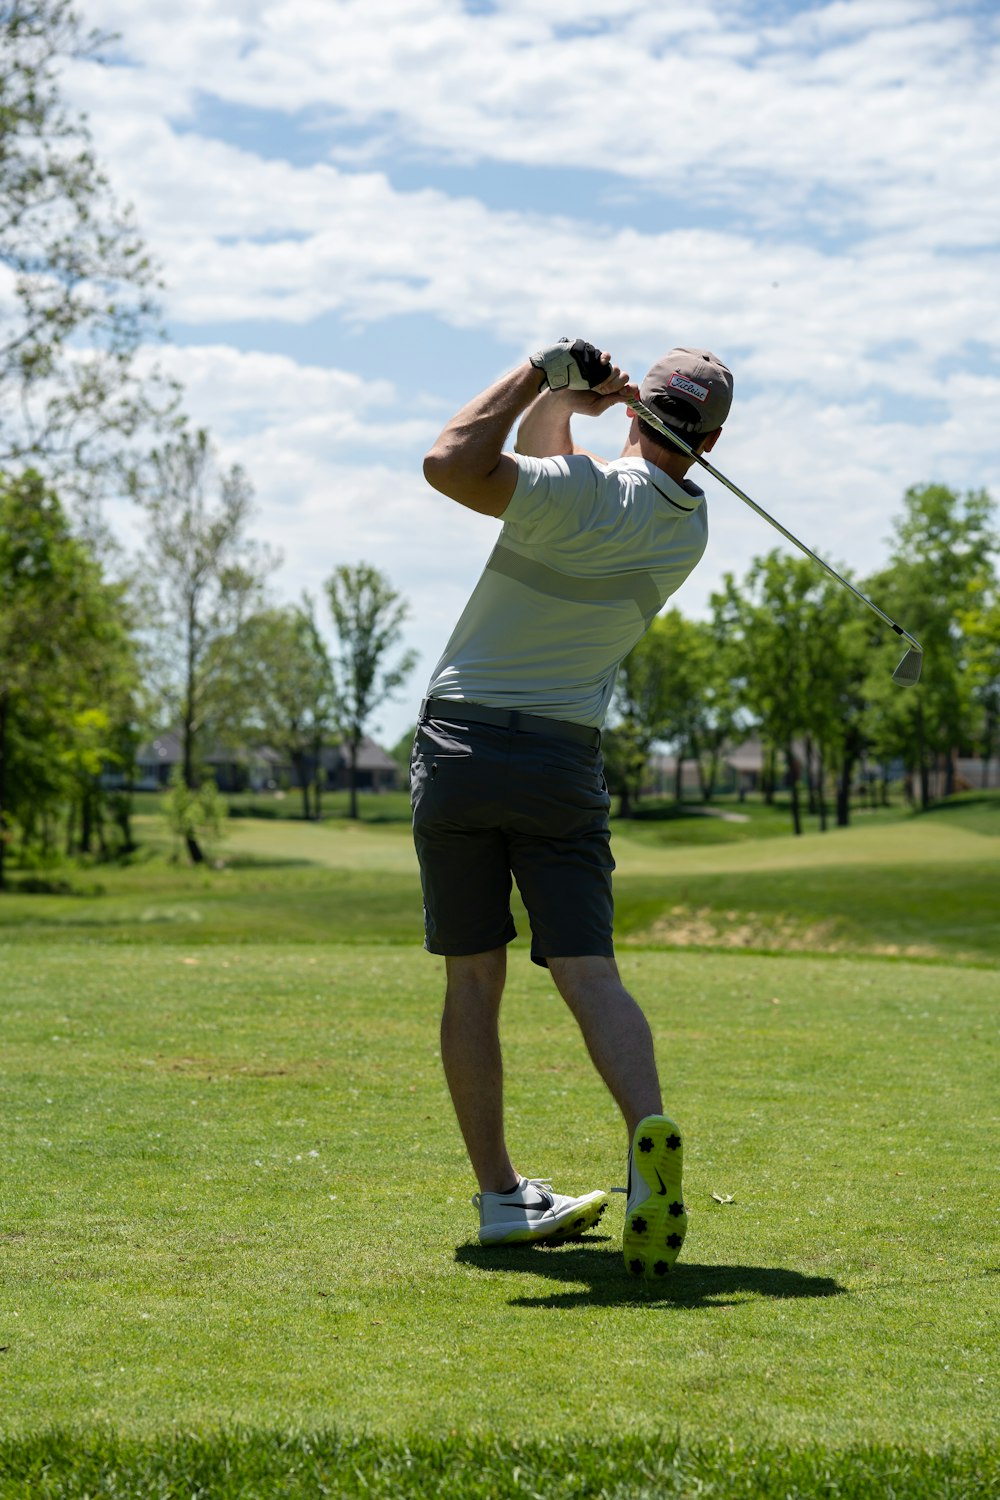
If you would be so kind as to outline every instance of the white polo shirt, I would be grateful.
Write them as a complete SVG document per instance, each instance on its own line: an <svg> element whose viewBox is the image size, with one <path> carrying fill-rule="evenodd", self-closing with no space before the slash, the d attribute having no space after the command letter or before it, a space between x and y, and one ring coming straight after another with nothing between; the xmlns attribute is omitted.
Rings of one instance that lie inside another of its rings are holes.
<svg viewBox="0 0 1000 1500"><path fill-rule="evenodd" d="M603 465L581 454L540 459L514 454L520 472L515 490L504 514L501 535L431 677L426 695L522 711L595 727L602 726L619 665L703 555L708 540L705 495L692 484L682 485L645 459L629 457Z"/></svg>

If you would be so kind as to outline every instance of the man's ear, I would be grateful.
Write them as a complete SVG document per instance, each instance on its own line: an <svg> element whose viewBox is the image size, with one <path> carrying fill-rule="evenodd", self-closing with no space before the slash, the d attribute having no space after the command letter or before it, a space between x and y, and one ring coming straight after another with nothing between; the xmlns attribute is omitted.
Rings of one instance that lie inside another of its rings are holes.
<svg viewBox="0 0 1000 1500"><path fill-rule="evenodd" d="M722 431L721 426L704 437L697 451L701 453L708 453L713 449Z"/></svg>

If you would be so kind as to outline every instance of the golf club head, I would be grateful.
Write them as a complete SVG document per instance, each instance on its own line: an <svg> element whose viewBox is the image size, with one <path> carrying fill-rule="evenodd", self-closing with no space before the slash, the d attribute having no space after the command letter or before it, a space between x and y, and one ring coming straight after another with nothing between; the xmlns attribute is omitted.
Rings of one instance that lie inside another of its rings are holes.
<svg viewBox="0 0 1000 1500"><path fill-rule="evenodd" d="M901 660L892 674L893 681L901 685L912 685L918 682L921 673L923 652L911 646Z"/></svg>

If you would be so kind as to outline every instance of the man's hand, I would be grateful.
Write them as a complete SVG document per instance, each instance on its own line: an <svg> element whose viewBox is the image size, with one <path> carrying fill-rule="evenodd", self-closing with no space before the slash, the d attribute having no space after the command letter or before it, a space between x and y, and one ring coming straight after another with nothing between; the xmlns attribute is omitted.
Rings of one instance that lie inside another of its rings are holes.
<svg viewBox="0 0 1000 1500"><path fill-rule="evenodd" d="M599 370L603 377L593 388L577 388L568 385L556 390L544 389L522 418L515 447L518 453L539 457L572 454L583 454L601 463L605 461L573 441L569 420L575 414L597 417L614 405L639 396L638 387L630 382L628 374L612 364L608 353L599 355Z"/></svg>
<svg viewBox="0 0 1000 1500"><path fill-rule="evenodd" d="M531 356L530 363L542 371L549 389L555 391L567 389L587 391L605 383L611 374L620 374L616 367L611 366L609 353L600 353L595 346L581 339L573 341L562 339L558 343L544 348Z"/></svg>
<svg viewBox="0 0 1000 1500"><path fill-rule="evenodd" d="M568 415L599 416L615 404L622 404L629 398L638 398L638 387L631 383L627 373L619 371L617 367L606 365L610 372L604 380L592 390L583 390L567 388L554 392L542 392L547 401L560 408Z"/></svg>

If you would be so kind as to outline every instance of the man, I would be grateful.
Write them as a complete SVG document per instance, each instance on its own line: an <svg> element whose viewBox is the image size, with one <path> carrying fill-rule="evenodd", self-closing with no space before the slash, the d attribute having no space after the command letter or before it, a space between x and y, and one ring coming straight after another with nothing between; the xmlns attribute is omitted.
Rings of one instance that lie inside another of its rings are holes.
<svg viewBox="0 0 1000 1500"><path fill-rule="evenodd" d="M562 340L493 384L451 419L426 457L423 474L435 489L474 511L504 519L500 538L430 680L415 739L412 772L413 827L424 892L426 948L446 957L447 985L441 1032L442 1063L478 1186L481 1242L573 1239L598 1220L609 1200L603 1191L568 1198L516 1170L506 1149L503 1119L503 1073L497 1021L506 974L506 944L516 935L508 906L513 875L530 916L533 960L547 968L583 1033L591 1058L626 1119L629 1182L623 1249L629 1272L651 1278L665 1273L677 1258L687 1223L681 1189L682 1134L663 1108L651 1034L641 1009L621 984L613 954L609 799L598 746L618 665L702 556L708 536L703 492L685 476L693 460L633 415L620 459L608 464L575 445L569 424L574 415L596 415L638 394L698 452L713 448L731 404L732 376L711 353L677 348L651 368L640 388L592 344ZM503 451L511 426L521 417L514 454Z"/></svg>

